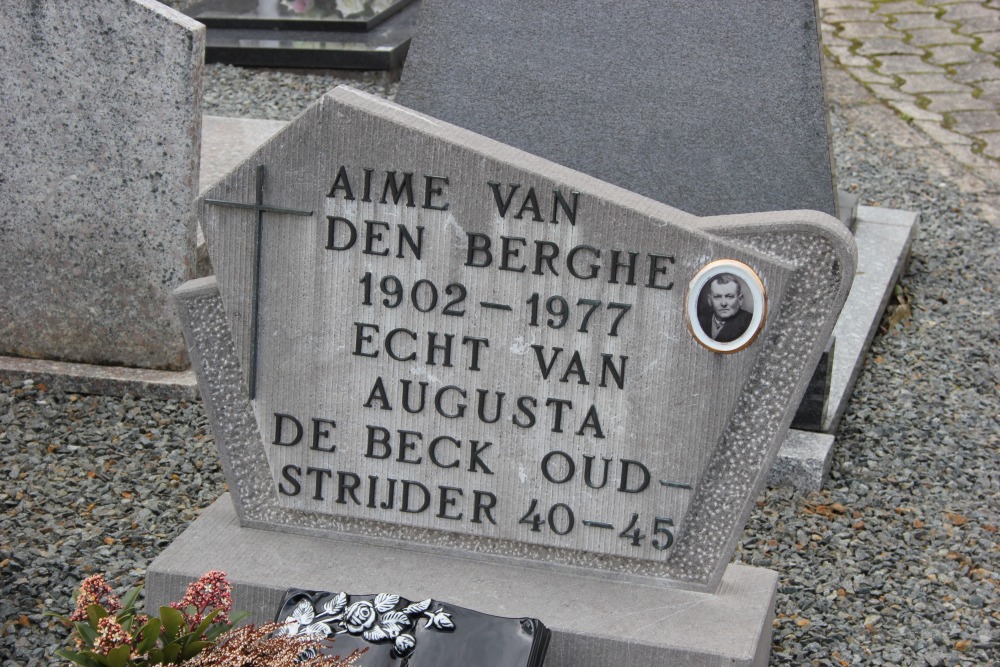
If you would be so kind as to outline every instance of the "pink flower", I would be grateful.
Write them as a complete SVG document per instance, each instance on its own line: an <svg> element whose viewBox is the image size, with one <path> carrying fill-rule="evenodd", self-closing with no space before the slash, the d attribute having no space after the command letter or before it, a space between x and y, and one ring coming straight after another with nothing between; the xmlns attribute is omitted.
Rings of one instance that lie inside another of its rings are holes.
<svg viewBox="0 0 1000 667"><path fill-rule="evenodd" d="M219 613L213 620L218 623L227 623L232 605L231 593L233 586L226 578L225 573L220 571L212 571L205 573L198 581L190 583L182 600L170 605L185 614L189 625L192 629L197 627L208 613L217 609ZM195 608L194 614L190 616L187 610L191 607Z"/></svg>
<svg viewBox="0 0 1000 667"><path fill-rule="evenodd" d="M131 646L131 639L129 635L113 616L106 616L99 621L97 629L98 635L96 639L94 647L99 652L105 654L118 647L123 645L127 645Z"/></svg>
<svg viewBox="0 0 1000 667"><path fill-rule="evenodd" d="M91 605L101 605L111 616L121 609L121 602L101 574L97 574L86 578L81 584L79 594L76 601L76 608L70 617L70 621L87 621L87 608Z"/></svg>

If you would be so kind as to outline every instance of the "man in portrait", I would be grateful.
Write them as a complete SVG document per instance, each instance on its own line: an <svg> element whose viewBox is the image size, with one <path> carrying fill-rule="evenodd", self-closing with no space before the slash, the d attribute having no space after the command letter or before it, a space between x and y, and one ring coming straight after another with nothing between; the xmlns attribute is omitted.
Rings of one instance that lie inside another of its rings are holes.
<svg viewBox="0 0 1000 667"><path fill-rule="evenodd" d="M710 308L699 314L699 323L706 335L718 342L728 343L734 341L744 334L752 321L752 313L742 308L744 298L740 281L732 273L721 273L710 280L706 290L704 290L705 300Z"/></svg>

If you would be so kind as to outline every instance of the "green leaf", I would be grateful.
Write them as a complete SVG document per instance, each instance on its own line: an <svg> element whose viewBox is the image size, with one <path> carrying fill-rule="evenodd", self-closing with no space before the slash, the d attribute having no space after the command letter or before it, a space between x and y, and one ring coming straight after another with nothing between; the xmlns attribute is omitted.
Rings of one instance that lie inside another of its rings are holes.
<svg viewBox="0 0 1000 667"><path fill-rule="evenodd" d="M116 620L122 627L125 632L131 635L131 631L132 623L135 618L132 614L121 614L116 616Z"/></svg>
<svg viewBox="0 0 1000 667"><path fill-rule="evenodd" d="M159 648L153 648L148 651L147 656L147 660L149 665L163 664L164 661L163 650Z"/></svg>
<svg viewBox="0 0 1000 667"><path fill-rule="evenodd" d="M203 619L203 620L192 633L195 640L203 636L206 629L211 625L213 620L217 617L221 610L214 610Z"/></svg>
<svg viewBox="0 0 1000 667"><path fill-rule="evenodd" d="M146 623L140 630L141 641L137 644L136 651L140 655L149 652L156 644L159 637L160 628L162 624L160 618L153 618Z"/></svg>
<svg viewBox="0 0 1000 667"><path fill-rule="evenodd" d="M84 654L98 665L105 667L110 667L109 661L105 655L94 652L84 652Z"/></svg>
<svg viewBox="0 0 1000 667"><path fill-rule="evenodd" d="M43 616L55 618L60 620L65 625L70 625L71 622L68 616L54 612L46 611L42 613Z"/></svg>
<svg viewBox="0 0 1000 667"><path fill-rule="evenodd" d="M93 646L93 645L97 638L97 630L89 624L81 621L74 623L74 627L81 638L88 647Z"/></svg>
<svg viewBox="0 0 1000 667"><path fill-rule="evenodd" d="M131 654L131 648L127 645L123 645L115 648L108 652L107 659L109 667L127 667L128 661Z"/></svg>
<svg viewBox="0 0 1000 667"><path fill-rule="evenodd" d="M71 651L67 649L56 649L55 655L84 667L97 667L99 663L87 657L84 653Z"/></svg>
<svg viewBox="0 0 1000 667"><path fill-rule="evenodd" d="M87 611L88 620L92 626L96 629L99 621L109 615L108 611L102 606L98 604L93 604L88 606Z"/></svg>
<svg viewBox="0 0 1000 667"><path fill-rule="evenodd" d="M163 664L176 664L182 648L181 644L174 643L163 648Z"/></svg>
<svg viewBox="0 0 1000 667"><path fill-rule="evenodd" d="M142 588L141 586L136 586L129 590L122 599L121 603L123 610L129 610L133 608Z"/></svg>
<svg viewBox="0 0 1000 667"><path fill-rule="evenodd" d="M181 628L184 624L184 618L180 611L168 606L161 606L159 609L161 620L162 618L163 629L169 639L173 640L177 637Z"/></svg>
<svg viewBox="0 0 1000 667"><path fill-rule="evenodd" d="M207 641L192 641L185 646L183 652L183 659L187 660L198 654L206 648L213 646L213 642Z"/></svg>

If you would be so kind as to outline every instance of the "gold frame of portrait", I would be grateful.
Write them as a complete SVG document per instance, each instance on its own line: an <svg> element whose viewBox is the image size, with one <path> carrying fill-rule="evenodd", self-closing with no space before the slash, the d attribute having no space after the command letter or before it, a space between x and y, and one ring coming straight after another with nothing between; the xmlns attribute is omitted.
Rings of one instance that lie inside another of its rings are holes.
<svg viewBox="0 0 1000 667"><path fill-rule="evenodd" d="M719 259L705 265L695 273L689 284L685 302L685 319L687 327L692 336L700 345L718 354L734 354L747 348L758 338L766 323L768 306L766 288L757 273L745 263L732 259ZM697 318L697 303L705 286L712 278L721 273L732 273L742 280L748 287L754 301L753 319L745 332L737 339L727 344L712 340L703 330Z"/></svg>

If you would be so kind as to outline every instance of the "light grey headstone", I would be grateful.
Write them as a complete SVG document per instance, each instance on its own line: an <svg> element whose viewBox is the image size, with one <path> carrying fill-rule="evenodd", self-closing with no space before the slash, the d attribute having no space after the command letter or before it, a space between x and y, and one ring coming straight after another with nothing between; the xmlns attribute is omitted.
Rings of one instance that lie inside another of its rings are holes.
<svg viewBox="0 0 1000 667"><path fill-rule="evenodd" d="M837 199L829 139L816 8L814 0L774 0L766 2L735 2L731 0L649 0L622 2L507 0L464 3L424 0L396 102L578 170L697 215L812 208L835 216Z"/></svg>
<svg viewBox="0 0 1000 667"><path fill-rule="evenodd" d="M46 2L6 0L0 4L0 95L5 109L0 118L0 304L0 355L160 369L180 369L188 366L180 326L168 295L175 287L194 276L196 224L192 202L197 195L204 26L153 0Z"/></svg>
<svg viewBox="0 0 1000 667"><path fill-rule="evenodd" d="M699 218L424 115L342 87L328 94L204 194L200 211L217 278L193 281L178 291L179 310L238 514L243 525L454 555L706 591L715 590L850 286L855 264L854 242L845 228L826 214L805 211ZM758 293L747 287L757 326L731 346L698 342L699 318L687 314L701 292L688 287L708 264L739 261L762 281ZM635 280L613 265L630 261L635 252ZM493 263L478 249L490 238ZM563 298L570 314L562 326Z"/></svg>

